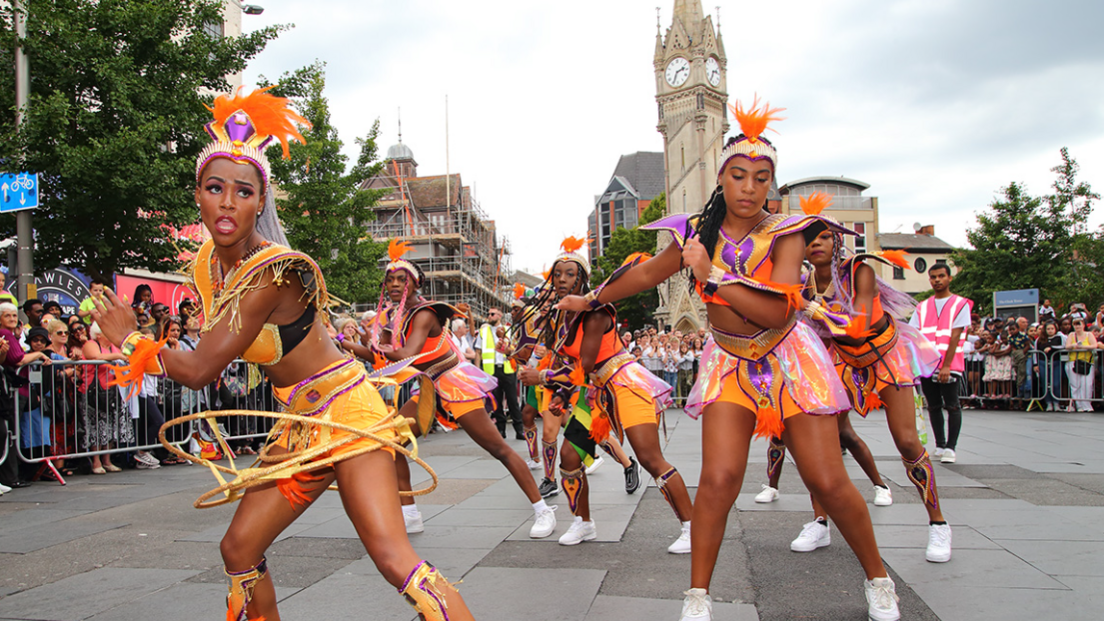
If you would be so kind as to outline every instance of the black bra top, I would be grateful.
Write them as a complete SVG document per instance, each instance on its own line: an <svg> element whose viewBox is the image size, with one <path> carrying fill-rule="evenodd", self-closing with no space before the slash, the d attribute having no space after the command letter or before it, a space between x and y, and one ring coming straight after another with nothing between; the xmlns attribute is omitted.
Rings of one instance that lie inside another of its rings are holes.
<svg viewBox="0 0 1104 621"><path fill-rule="evenodd" d="M300 343L304 340L315 320L316 312L314 305L308 304L302 315L295 321L289 324L278 326L279 333L282 345L282 351L284 355L290 352Z"/></svg>

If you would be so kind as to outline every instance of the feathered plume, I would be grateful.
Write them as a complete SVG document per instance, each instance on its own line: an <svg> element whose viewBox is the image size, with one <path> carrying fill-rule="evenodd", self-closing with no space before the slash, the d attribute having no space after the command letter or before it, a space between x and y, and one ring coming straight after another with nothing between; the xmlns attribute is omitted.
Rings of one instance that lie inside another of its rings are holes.
<svg viewBox="0 0 1104 621"><path fill-rule="evenodd" d="M799 197L800 206L803 212L807 215L819 215L821 212L832 204L832 195L819 192L815 192L807 197L803 196Z"/></svg>
<svg viewBox="0 0 1104 621"><path fill-rule="evenodd" d="M846 327L844 331L847 336L856 340L862 341L874 335L874 330L868 328L868 315L865 306L860 306L857 310L857 314Z"/></svg>
<svg viewBox="0 0 1104 621"><path fill-rule="evenodd" d="M525 296L527 290L524 284L520 283L515 283L513 291L515 299L521 300Z"/></svg>
<svg viewBox="0 0 1104 621"><path fill-rule="evenodd" d="M766 279L752 278L757 282L770 288L786 297L790 307L796 310L800 310L804 307L805 303L802 293L804 285L800 283L791 285L787 284L773 282Z"/></svg>
<svg viewBox="0 0 1104 621"><path fill-rule="evenodd" d="M880 253L879 256L883 259L895 265L904 269L910 269L911 267L906 258L906 252L902 250L888 250Z"/></svg>
<svg viewBox="0 0 1104 621"><path fill-rule="evenodd" d="M277 479L277 486L282 495L289 501L293 510L297 510L299 504L307 504L311 501L309 494L314 488L307 488L307 484L315 482L322 481L325 477L312 475L308 472L298 472L290 477Z"/></svg>
<svg viewBox="0 0 1104 621"><path fill-rule="evenodd" d="M782 111L786 108L770 108L768 102L764 102L761 109L759 105L759 99L756 94L750 109L745 110L739 101L729 105L741 128L742 133L747 137L749 142L756 143L760 135L768 129L777 133L775 129L767 127L771 121L785 120L775 114Z"/></svg>
<svg viewBox="0 0 1104 621"><path fill-rule="evenodd" d="M400 241L397 239L392 239L388 248L388 253L391 261L395 261L401 258L405 254L413 249L412 245L408 242L404 241Z"/></svg>
<svg viewBox="0 0 1104 621"><path fill-rule="evenodd" d="M255 90L248 95L242 96L240 86L233 96L221 95L215 99L213 108L207 108L213 113L215 121L220 125L224 125L233 114L240 110L249 116L257 133L271 136L281 143L284 159L289 159L289 139L295 139L302 144L306 142L296 126L297 123L311 128L311 123L291 109L286 98L273 96L266 92L276 85L261 89Z"/></svg>
<svg viewBox="0 0 1104 621"><path fill-rule="evenodd" d="M561 244L561 248L568 253L575 253L586 244L588 240L584 238L582 239L572 236L565 238Z"/></svg>
<svg viewBox="0 0 1104 621"><path fill-rule="evenodd" d="M652 258L651 254L644 252L635 252L626 257L621 266L632 264L636 261L639 260L641 263L648 260Z"/></svg>

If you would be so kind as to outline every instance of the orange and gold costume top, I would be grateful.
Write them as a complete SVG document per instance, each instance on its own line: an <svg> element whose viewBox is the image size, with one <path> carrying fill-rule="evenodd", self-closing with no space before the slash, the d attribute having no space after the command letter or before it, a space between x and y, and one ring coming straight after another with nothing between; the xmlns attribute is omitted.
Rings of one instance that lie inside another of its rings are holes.
<svg viewBox="0 0 1104 621"><path fill-rule="evenodd" d="M230 331L239 331L241 326L240 303L244 295L265 286L264 279L266 274L271 274L273 286L283 287L291 274L296 274L305 290L304 299L317 311L329 305L329 297L320 269L309 256L280 245L268 243L223 275L221 265L215 256L213 241L209 240L198 251L192 266L190 285L199 297L204 318L203 332L208 332L224 319L228 319ZM279 326L267 322L242 357L248 362L266 366L277 364L285 353Z"/></svg>

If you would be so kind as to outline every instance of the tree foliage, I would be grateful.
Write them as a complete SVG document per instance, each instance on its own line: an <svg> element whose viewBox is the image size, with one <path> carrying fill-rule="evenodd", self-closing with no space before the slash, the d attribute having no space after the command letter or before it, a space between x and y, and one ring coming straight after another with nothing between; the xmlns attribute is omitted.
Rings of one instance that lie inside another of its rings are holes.
<svg viewBox="0 0 1104 621"><path fill-rule="evenodd" d="M34 213L36 270L49 269L63 262L95 275L109 275L126 266L166 271L175 267L176 248L165 241L164 225L179 226L196 222L194 158L208 140L201 127L211 118L203 103L211 101L210 93L228 91L226 76L240 72L284 27L271 27L233 38L213 36L203 26L222 23L222 0L26 0L28 32L24 48L30 59L31 90L25 126L17 132L14 125L13 60L15 46L10 1L0 5L0 84L10 85L0 90L0 169L36 171L40 176L40 208ZM0 235L13 233L15 217L0 217Z"/></svg>
<svg viewBox="0 0 1104 621"><path fill-rule="evenodd" d="M592 286L597 286L606 280L628 256L636 252L656 253L657 232L643 230L638 226L630 230L619 226L613 233L603 255L594 262L591 278ZM658 292L654 288L621 300L615 304L620 322L626 322L634 330L654 321L653 316L658 306ZM641 216L639 223L641 225L655 221L666 215L666 197L664 192L652 200Z"/></svg>
<svg viewBox="0 0 1104 621"><path fill-rule="evenodd" d="M1097 276L1104 257L1104 231L1087 231L1087 219L1094 201L1100 198L1086 182L1077 181L1078 165L1065 148L1060 150L1062 163L1051 169L1056 175L1052 193L1044 196L1031 196L1024 185L1014 182L1004 187L986 211L977 214L977 226L966 233L971 248L958 249L951 254L950 260L959 270L952 287L955 292L973 300L977 309L990 312L993 291L1038 288L1042 296L1065 305L1075 301L1100 300L1104 295L1104 285Z"/></svg>
<svg viewBox="0 0 1104 621"><path fill-rule="evenodd" d="M324 63L317 64L283 75L273 93L296 98L293 105L313 126L303 134L307 144L291 144L289 160L273 159L273 178L278 190L276 201L290 245L316 259L325 276L328 288L336 296L352 303L371 301L378 295L382 277L379 261L386 251L386 244L374 242L366 232L367 222L375 218L372 208L384 191L358 189L358 181L376 176L383 165L377 161L379 122L375 123L366 137L356 140L361 149L358 159L350 172L346 172L348 157L341 153L343 144L331 122L328 99L324 96L325 82Z"/></svg>

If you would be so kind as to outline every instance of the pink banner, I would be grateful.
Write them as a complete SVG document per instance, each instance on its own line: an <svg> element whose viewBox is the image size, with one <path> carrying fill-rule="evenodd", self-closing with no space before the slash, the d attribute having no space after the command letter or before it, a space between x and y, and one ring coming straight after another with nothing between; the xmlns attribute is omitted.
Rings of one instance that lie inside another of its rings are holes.
<svg viewBox="0 0 1104 621"><path fill-rule="evenodd" d="M134 303L134 289L140 284L148 284L152 291L152 301L166 304L170 309L170 313L174 315L178 313L179 304L185 299L196 300L196 297L186 285L172 281L149 278L141 278L123 275L116 275L116 295L125 296L127 303Z"/></svg>

